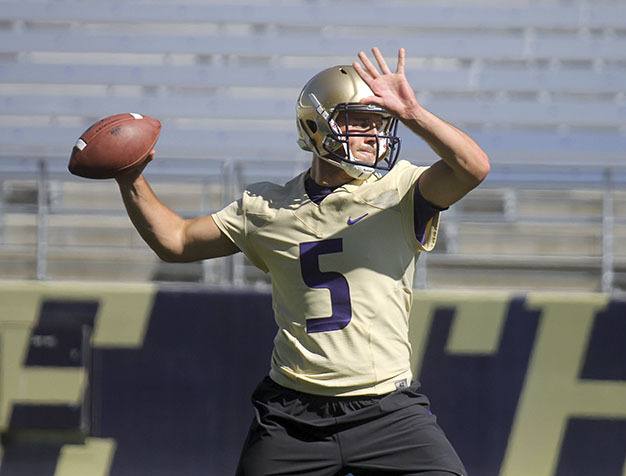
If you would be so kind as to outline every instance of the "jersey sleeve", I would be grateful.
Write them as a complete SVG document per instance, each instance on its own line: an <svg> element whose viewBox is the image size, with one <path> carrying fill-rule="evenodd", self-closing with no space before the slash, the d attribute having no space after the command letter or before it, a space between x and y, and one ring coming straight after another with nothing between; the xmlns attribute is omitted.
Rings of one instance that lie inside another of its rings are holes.
<svg viewBox="0 0 626 476"><path fill-rule="evenodd" d="M247 233L248 226L244 203L244 197L231 203L221 210L212 214L212 216L217 226L246 256L253 264L264 272L268 272L267 266L255 248L254 238Z"/></svg>
<svg viewBox="0 0 626 476"><path fill-rule="evenodd" d="M398 188L401 196L400 209L403 217L404 231L406 237L410 245L420 251L424 251L428 252L433 250L437 240L440 222L440 212L445 210L427 201L421 194L419 190L418 183L419 176L428 168L424 167L408 166L399 179Z"/></svg>

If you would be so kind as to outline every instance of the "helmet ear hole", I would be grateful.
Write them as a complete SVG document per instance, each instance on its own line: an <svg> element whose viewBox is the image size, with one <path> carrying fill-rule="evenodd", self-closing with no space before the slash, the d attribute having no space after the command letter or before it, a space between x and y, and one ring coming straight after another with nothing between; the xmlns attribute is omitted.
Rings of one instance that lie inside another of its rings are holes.
<svg viewBox="0 0 626 476"><path fill-rule="evenodd" d="M317 132L318 128L316 123L312 120L306 120L306 125L307 125L309 130L314 134Z"/></svg>

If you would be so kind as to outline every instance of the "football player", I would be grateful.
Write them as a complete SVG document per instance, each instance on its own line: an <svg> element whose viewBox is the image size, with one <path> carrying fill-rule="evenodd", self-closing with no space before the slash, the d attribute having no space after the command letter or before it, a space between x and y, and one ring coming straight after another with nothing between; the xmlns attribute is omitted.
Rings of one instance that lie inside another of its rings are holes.
<svg viewBox="0 0 626 476"><path fill-rule="evenodd" d="M399 49L396 71L391 71L378 48L372 49L377 66L361 51L353 65L335 66L319 73L304 86L296 103L299 146L313 153L311 167L285 184L260 183L249 186L241 198L211 216L183 219L158 201L138 168L117 178L129 215L146 242L166 261L193 261L242 252L259 268L271 274L274 313L278 327L269 373L253 392L254 417L239 460L238 475L384 475L450 476L466 474L462 463L429 410L429 403L411 372L408 328L415 263L421 253L434 249L441 212L481 183L489 172L488 156L468 135L423 108L405 77L405 50ZM397 134L398 120L425 140L441 159L429 167L419 167L399 159L400 140Z"/></svg>

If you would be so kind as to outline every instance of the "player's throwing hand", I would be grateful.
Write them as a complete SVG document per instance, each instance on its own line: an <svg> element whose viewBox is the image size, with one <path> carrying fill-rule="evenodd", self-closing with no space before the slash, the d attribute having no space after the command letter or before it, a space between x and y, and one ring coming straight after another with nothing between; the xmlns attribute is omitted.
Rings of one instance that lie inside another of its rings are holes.
<svg viewBox="0 0 626 476"><path fill-rule="evenodd" d="M420 107L413 90L405 77L405 48L399 48L396 72L392 72L387 65L379 49L374 47L372 52L378 64L379 68L374 65L363 51L358 53L358 57L361 62L356 61L352 64L359 75L376 95L361 100L362 104L374 104L382 107L397 117L402 120L410 119L415 109Z"/></svg>
<svg viewBox="0 0 626 476"><path fill-rule="evenodd" d="M131 185L142 175L143 171L148 164L154 159L155 154L155 150L153 148L144 162L120 173L115 177L116 181L121 185Z"/></svg>

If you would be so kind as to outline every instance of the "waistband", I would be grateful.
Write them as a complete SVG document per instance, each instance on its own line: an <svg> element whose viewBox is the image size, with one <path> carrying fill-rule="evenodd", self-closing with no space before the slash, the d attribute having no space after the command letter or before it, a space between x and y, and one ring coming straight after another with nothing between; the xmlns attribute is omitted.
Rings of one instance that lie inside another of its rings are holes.
<svg viewBox="0 0 626 476"><path fill-rule="evenodd" d="M402 388L390 393L379 395L371 395L331 397L309 394L290 389L280 385L267 376L260 383L255 390L251 399L259 421L271 418L282 420L286 420L319 428L331 425L351 423L375 417L413 405L428 407L429 403L426 397L418 392L419 382L414 382L409 386Z"/></svg>

